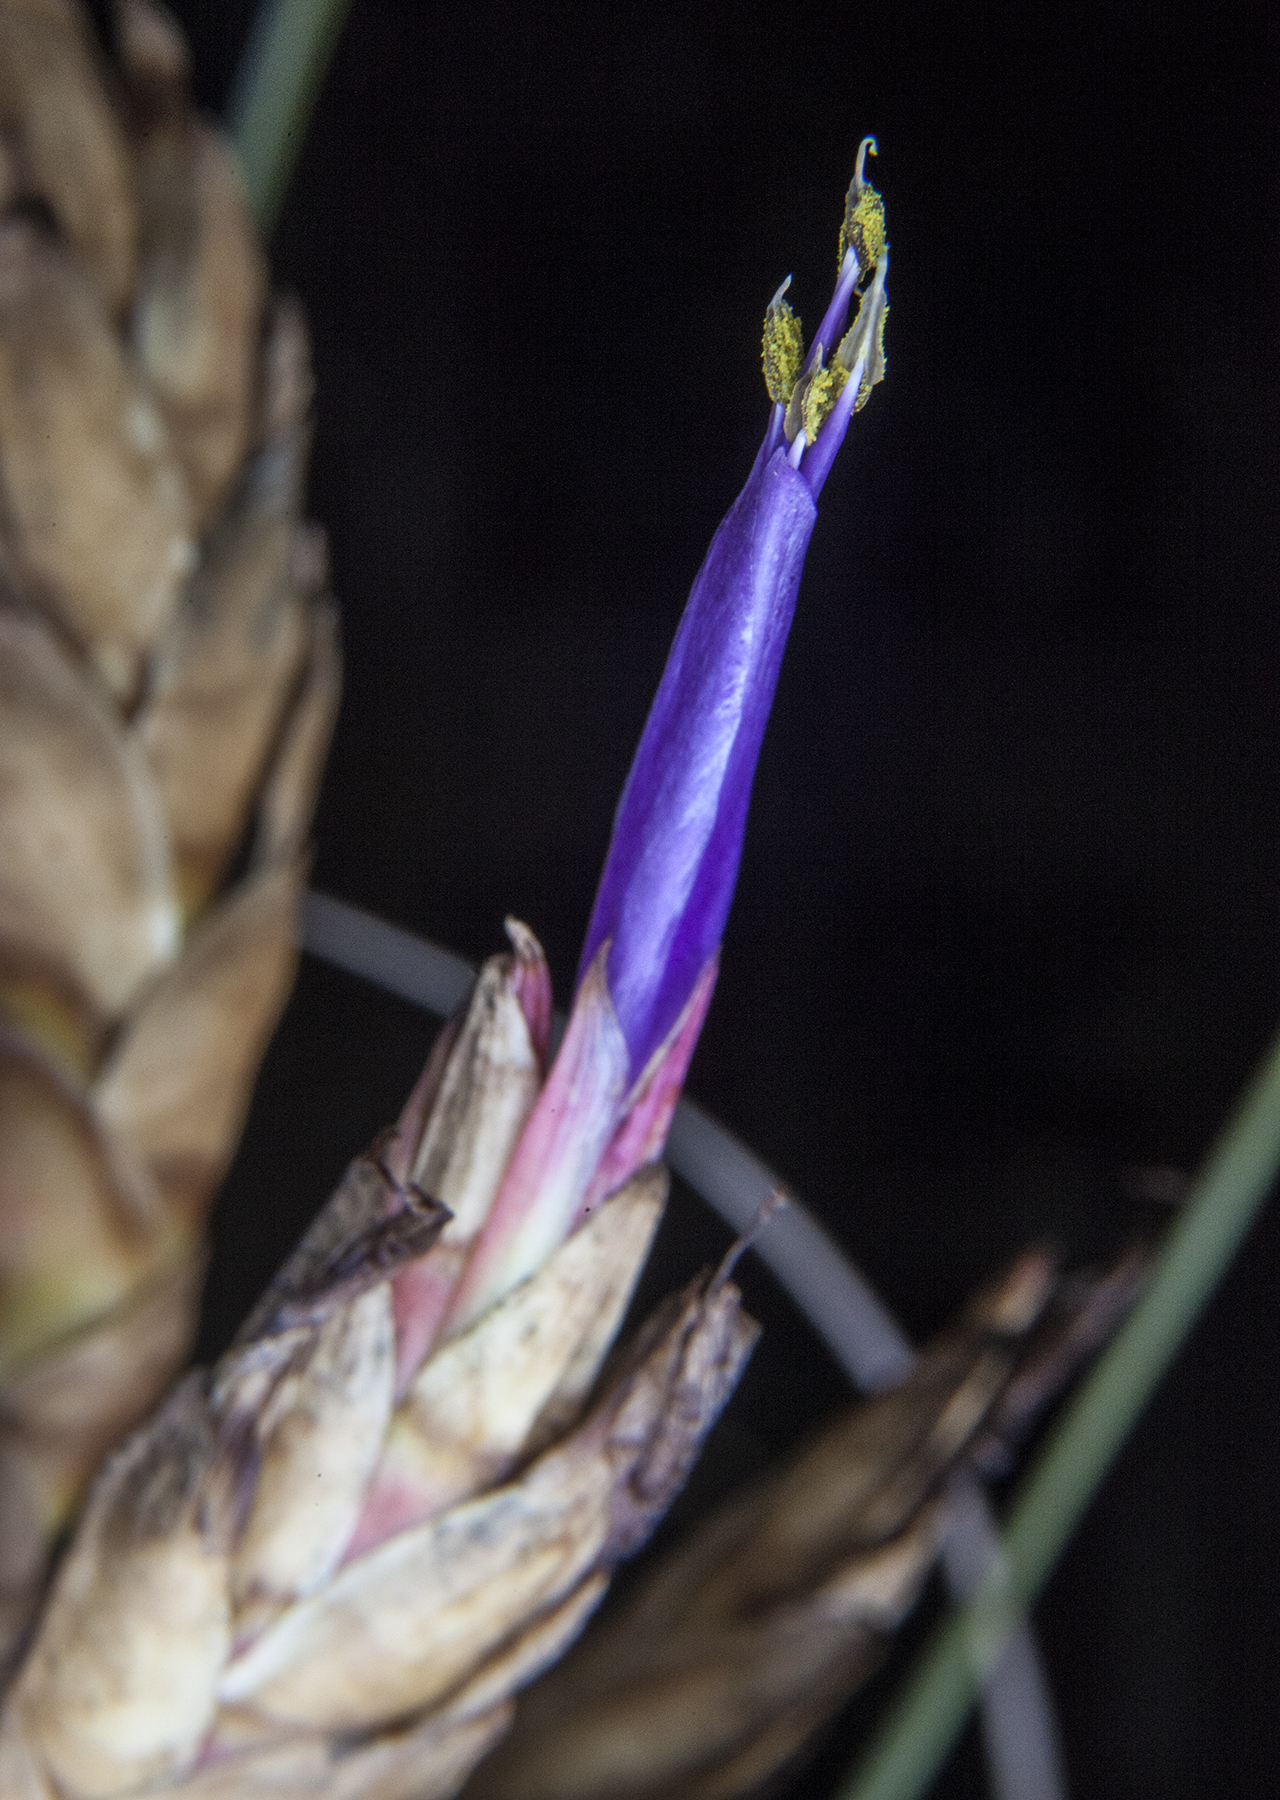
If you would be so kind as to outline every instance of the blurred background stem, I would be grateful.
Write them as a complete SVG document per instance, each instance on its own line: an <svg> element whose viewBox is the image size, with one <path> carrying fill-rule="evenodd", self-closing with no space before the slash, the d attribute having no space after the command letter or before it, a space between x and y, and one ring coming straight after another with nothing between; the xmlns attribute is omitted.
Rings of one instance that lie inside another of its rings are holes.
<svg viewBox="0 0 1280 1800"><path fill-rule="evenodd" d="M352 0L264 0L255 18L228 105L227 124L238 150L248 197L264 234L271 232L303 142L320 88Z"/></svg>

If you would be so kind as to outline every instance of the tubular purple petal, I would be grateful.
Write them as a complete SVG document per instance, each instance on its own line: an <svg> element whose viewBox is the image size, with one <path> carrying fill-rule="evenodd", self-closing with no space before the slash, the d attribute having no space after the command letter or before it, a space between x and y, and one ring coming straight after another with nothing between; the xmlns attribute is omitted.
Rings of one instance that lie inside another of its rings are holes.
<svg viewBox="0 0 1280 1800"><path fill-rule="evenodd" d="M884 283L888 257L883 201L865 179L865 159L877 146L867 137L859 149L840 236L838 279L818 337L804 357L801 326L785 296L792 278L784 280L766 311L763 348L765 384L774 403L766 436L746 485L720 526L695 582L623 792L581 959L578 984L607 943L606 986L627 1050L631 1080L639 1075L680 1014L721 938L736 882L752 782L774 694L820 491L853 413L883 374ZM846 334L845 320L856 295L859 313Z"/></svg>
<svg viewBox="0 0 1280 1800"><path fill-rule="evenodd" d="M738 872L751 786L780 668L817 507L807 481L788 464L785 445L759 457L745 486L716 533L694 585L622 795L580 965L579 981L606 939L611 939L606 981L628 1049L633 1079L673 1025L723 932Z"/></svg>

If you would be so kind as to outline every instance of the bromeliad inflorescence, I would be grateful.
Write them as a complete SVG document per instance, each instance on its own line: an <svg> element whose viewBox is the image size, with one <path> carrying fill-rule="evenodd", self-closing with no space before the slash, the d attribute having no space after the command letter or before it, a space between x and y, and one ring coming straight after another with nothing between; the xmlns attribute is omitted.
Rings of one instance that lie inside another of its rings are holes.
<svg viewBox="0 0 1280 1800"><path fill-rule="evenodd" d="M356 1163L215 1370L189 1379L103 1471L8 1701L0 1734L0 1790L98 1800L131 1793L445 1795L507 1725L512 1694L577 1636L619 1560L642 1543L675 1494L756 1339L726 1270L691 1283L604 1365L666 1198L660 1154L712 991L742 847L750 791L821 489L853 412L882 374L887 254L882 203L864 177L866 140L848 196L836 292L808 357L782 289L767 310L764 355L772 412L762 448L697 577L619 805L564 1039L548 1073L551 985L541 949L525 926L509 923L513 953L487 964L466 1010L445 1028L395 1130Z"/></svg>

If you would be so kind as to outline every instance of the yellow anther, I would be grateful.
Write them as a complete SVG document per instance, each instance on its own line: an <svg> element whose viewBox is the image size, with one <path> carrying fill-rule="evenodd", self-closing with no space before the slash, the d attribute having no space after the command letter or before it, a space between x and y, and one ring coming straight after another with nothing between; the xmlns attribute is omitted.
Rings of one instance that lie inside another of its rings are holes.
<svg viewBox="0 0 1280 1800"><path fill-rule="evenodd" d="M854 410L860 410L869 396L872 387L885 377L884 329L888 308L885 285L888 263L887 250L878 261L873 282L861 299L857 316L840 345L832 365L850 374L861 359L863 367Z"/></svg>
<svg viewBox="0 0 1280 1800"><path fill-rule="evenodd" d="M812 445L850 375L838 362L824 368L820 354L816 359L807 382L802 402L801 421L808 442Z"/></svg>
<svg viewBox="0 0 1280 1800"><path fill-rule="evenodd" d="M835 359L830 366L825 365L823 345L816 346L809 370L795 386L784 422L785 435L793 444L799 432L804 431L807 444L813 443L847 381L850 370Z"/></svg>
<svg viewBox="0 0 1280 1800"><path fill-rule="evenodd" d="M777 291L766 312L764 323L762 358L766 385L771 401L785 406L789 403L804 362L804 347L801 323L784 296L791 279L789 275Z"/></svg>
<svg viewBox="0 0 1280 1800"><path fill-rule="evenodd" d="M867 137L859 146L854 176L847 193L846 208L839 241L838 264L842 264L846 251L852 249L859 265L860 275L864 275L876 264L887 245L885 211L882 197L865 179L865 158L868 153L877 154L875 138Z"/></svg>

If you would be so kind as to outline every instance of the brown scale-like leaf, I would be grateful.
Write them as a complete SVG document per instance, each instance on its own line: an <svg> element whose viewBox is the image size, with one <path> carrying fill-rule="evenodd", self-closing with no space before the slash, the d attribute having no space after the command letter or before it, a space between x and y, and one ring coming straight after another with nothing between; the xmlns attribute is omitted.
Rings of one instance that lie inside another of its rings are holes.
<svg viewBox="0 0 1280 1800"><path fill-rule="evenodd" d="M0 1418L0 1661L11 1652L40 1588L45 1556L81 1500L93 1463L143 1412L186 1353L196 1314L202 1216L236 1145L258 1060L284 1001L296 962L295 925L311 815L341 679L334 608L315 599L328 581L322 532L299 524L312 391L306 332L296 304L276 303L263 342L264 264L228 145L190 109L187 47L168 13L148 0L118 0L124 90L104 81L91 26L75 0L0 0L0 1026L12 1033L0 1068ZM405 1257L421 1218L397 1234L382 1217L365 1247L372 1264ZM196 530L218 515L198 584L189 587ZM231 868L248 863L232 893L219 893ZM183 948L183 904L197 926Z"/></svg>
<svg viewBox="0 0 1280 1800"><path fill-rule="evenodd" d="M302 678L289 710L259 799L253 857L255 865L296 858L307 846L325 763L339 707L342 672L338 610L330 600L316 600L309 609L310 647Z"/></svg>
<svg viewBox="0 0 1280 1800"><path fill-rule="evenodd" d="M131 327L133 353L161 406L191 489L197 520L203 526L215 515L249 446L256 400L256 354L266 291L265 261L229 143L192 113L187 99L187 48L171 19L147 0L127 0L118 8L120 49L135 113L135 150L141 221L141 248Z"/></svg>
<svg viewBox="0 0 1280 1800"><path fill-rule="evenodd" d="M104 1123L150 1170L172 1214L188 1230L197 1229L205 1208L231 1159L243 1125L260 1059L288 996L295 971L297 914L305 870L297 861L263 869L236 889L200 923L180 956L155 983L135 1010L94 1087L95 1106Z"/></svg>
<svg viewBox="0 0 1280 1800"><path fill-rule="evenodd" d="M191 508L187 488L156 404L134 374L86 276L61 244L37 225L15 217L0 223L0 466L7 533L19 563L78 642L84 646L117 697L128 699L138 686L144 656L174 612L181 583L195 563Z"/></svg>
<svg viewBox="0 0 1280 1800"><path fill-rule="evenodd" d="M17 1679L9 1704L59 1784L85 1800L102 1800L189 1764L213 1717L212 1688L231 1641L226 1569L230 1526L227 1496L216 1489L217 1446L199 1377L180 1386L153 1425L110 1460L96 1484L80 1531L56 1578L34 1648Z"/></svg>
<svg viewBox="0 0 1280 1800"><path fill-rule="evenodd" d="M501 1736L509 1720L509 1705L501 1704L480 1715L455 1722L432 1720L401 1732L384 1734L367 1745L335 1759L329 1788L325 1790L325 1800L437 1800L450 1800L481 1755Z"/></svg>
<svg viewBox="0 0 1280 1800"><path fill-rule="evenodd" d="M9 1800L58 1800L46 1772L40 1769L32 1756L11 1712L0 1718L0 1792Z"/></svg>
<svg viewBox="0 0 1280 1800"><path fill-rule="evenodd" d="M816 1437L787 1467L726 1504L654 1570L625 1606L585 1637L564 1663L521 1701L513 1733L467 1789L469 1800L720 1800L749 1791L775 1771L875 1668L932 1566L939 1540L938 1485L984 1424L1016 1365L1020 1343L1046 1300L1053 1271L1036 1255L976 1301L960 1324L923 1353L907 1379L892 1391L857 1405Z"/></svg>
<svg viewBox="0 0 1280 1800"><path fill-rule="evenodd" d="M450 1208L453 1216L445 1235L446 1243L468 1246L486 1219L510 1156L535 1102L541 1084L542 1069L516 989L514 959L504 956L487 959L472 994L461 1031L452 1049L411 1166L411 1178Z"/></svg>
<svg viewBox="0 0 1280 1800"><path fill-rule="evenodd" d="M455 1716L453 1711L364 1741L344 1744L321 1737L295 1738L206 1766L164 1791L175 1800L449 1800L482 1755L500 1738L509 1721L510 1703L500 1703L483 1712ZM43 1789L35 1789L30 1800L47 1800Z"/></svg>
<svg viewBox="0 0 1280 1800"><path fill-rule="evenodd" d="M74 1329L104 1315L152 1273L170 1245L176 1254L178 1245L161 1212L156 1195L141 1170L131 1169L105 1135L86 1099L34 1047L11 1034L0 1036L0 1367L7 1372Z"/></svg>
<svg viewBox="0 0 1280 1800"><path fill-rule="evenodd" d="M109 314L119 314L132 290L139 227L130 160L120 125L103 86L97 53L83 12L69 0L4 0L0 7L0 206L35 198L47 204Z"/></svg>
<svg viewBox="0 0 1280 1800"><path fill-rule="evenodd" d="M584 1626L618 1561L636 1549L664 1513L737 1379L758 1335L724 1269L674 1295L600 1375L584 1417L584 1399L660 1209L666 1181L650 1168L601 1207L542 1273L441 1349L440 1391L453 1375L479 1395L483 1442L455 1446L481 1483L517 1459L515 1478L360 1549L354 1536L395 1402L392 1287L406 1271L425 1263L448 1215L397 1173L414 1161L428 1081L403 1114L404 1143L392 1132L351 1167L211 1376L192 1377L106 1468L59 1572L0 1721L0 1749L23 1782L48 1780L61 1800L121 1800L132 1792L399 1800L452 1793L509 1722L512 1693L544 1670ZM489 972L508 986L542 970L526 945L515 970L503 958ZM428 1384L417 1398L447 1424L447 1396ZM487 1363L520 1378L512 1397ZM579 1421L539 1453L543 1437Z"/></svg>
<svg viewBox="0 0 1280 1800"><path fill-rule="evenodd" d="M376 1151L353 1160L328 1202L318 1213L241 1327L228 1358L233 1358L240 1348L299 1324L312 1324L334 1306L397 1273L404 1265L428 1252L449 1216L437 1202L420 1196L408 1196L395 1188L377 1156Z"/></svg>
<svg viewBox="0 0 1280 1800"><path fill-rule="evenodd" d="M297 1355L257 1419L258 1463L252 1505L238 1542L232 1572L232 1595L239 1633L258 1628L295 1596L312 1592L335 1571L358 1521L367 1484L378 1459L394 1400L394 1333L389 1289L385 1281L337 1307L319 1323L305 1354Z"/></svg>
<svg viewBox="0 0 1280 1800"><path fill-rule="evenodd" d="M160 809L136 748L123 737L102 698L39 622L0 608L0 946L0 971L10 962L20 972L24 954L51 964L104 1021L116 1018L175 947L178 920L171 892L168 848Z"/></svg>
<svg viewBox="0 0 1280 1800"><path fill-rule="evenodd" d="M242 841L263 773L311 650L310 593L295 578L294 552L307 437L301 428L259 453L207 547L204 562L183 600L174 628L158 650L151 689L133 727L152 771L171 830L180 891L188 912L198 911L217 886Z"/></svg>
<svg viewBox="0 0 1280 1800"><path fill-rule="evenodd" d="M605 1456L551 1452L524 1481L458 1508L426 1526L404 1532L345 1568L321 1593L292 1607L223 1678L223 1699L250 1708L280 1727L354 1731L441 1701L529 1617L566 1598L604 1552L612 1474Z"/></svg>
<svg viewBox="0 0 1280 1800"><path fill-rule="evenodd" d="M0 1604L8 1614L8 1629L0 1632L1 1644L24 1623L36 1597L49 1524L67 1515L105 1454L142 1420L190 1349L205 1259L202 1246L164 1267L105 1317L55 1343L6 1374L0 1408Z"/></svg>

